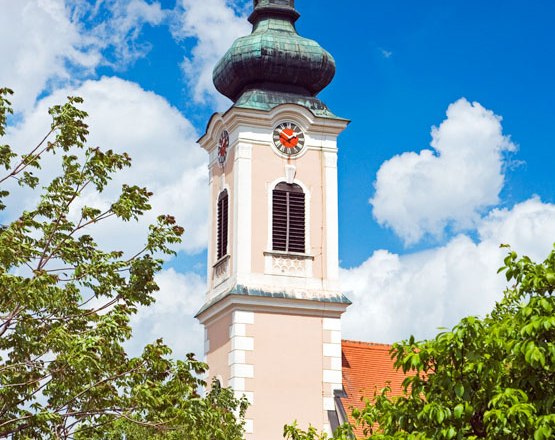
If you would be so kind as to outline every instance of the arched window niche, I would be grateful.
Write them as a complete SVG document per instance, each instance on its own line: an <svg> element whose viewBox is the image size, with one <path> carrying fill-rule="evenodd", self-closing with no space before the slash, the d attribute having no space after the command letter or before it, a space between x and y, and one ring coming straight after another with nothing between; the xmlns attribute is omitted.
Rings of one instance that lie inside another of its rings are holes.
<svg viewBox="0 0 555 440"><path fill-rule="evenodd" d="M229 236L229 194L227 189L225 189L218 194L216 213L216 245L215 260L212 273L214 287L219 285L229 278L230 274Z"/></svg>
<svg viewBox="0 0 555 440"><path fill-rule="evenodd" d="M224 190L218 195L217 210L217 233L216 240L217 249L216 256L218 261L228 254L228 223L229 201L228 190Z"/></svg>
<svg viewBox="0 0 555 440"><path fill-rule="evenodd" d="M270 184L268 197L269 207L269 223L268 250L264 252L265 264L265 273L271 275L283 275L291 277L297 277L308 278L313 276L313 264L314 256L309 254L310 248L309 231L310 217L310 194L302 182L296 181L289 183L280 179Z"/></svg>
<svg viewBox="0 0 555 440"><path fill-rule="evenodd" d="M305 195L302 189L298 184L292 183L280 182L274 188L272 194L272 250L290 253L300 253L304 254L306 245L305 240L306 231L305 230Z"/></svg>

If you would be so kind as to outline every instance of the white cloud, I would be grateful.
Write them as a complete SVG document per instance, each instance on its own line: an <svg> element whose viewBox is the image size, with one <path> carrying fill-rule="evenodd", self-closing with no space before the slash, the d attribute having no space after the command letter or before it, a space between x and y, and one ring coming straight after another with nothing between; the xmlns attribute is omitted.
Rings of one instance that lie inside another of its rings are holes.
<svg viewBox="0 0 555 440"><path fill-rule="evenodd" d="M535 261L543 261L555 240L555 205L542 203L538 196L518 204L511 209L493 209L485 219L479 224L478 231L481 241L491 241L509 244L518 254L527 255Z"/></svg>
<svg viewBox="0 0 555 440"><path fill-rule="evenodd" d="M493 210L478 226L480 241L475 243L465 235L456 236L445 245L426 251L403 255L396 255L384 250L377 251L359 267L342 270L342 287L354 304L348 310L343 320L345 338L386 342L408 338L412 333L418 338L427 338L436 335L438 327L451 327L466 315L485 315L501 297L506 284L505 276L496 272L502 265L507 250L498 248L501 243L509 243L520 255L528 255L537 261L543 261L555 241L555 205L542 203L538 198L533 198L509 209Z"/></svg>
<svg viewBox="0 0 555 440"><path fill-rule="evenodd" d="M438 127L432 127L432 150L426 149L419 153L409 152L396 156L381 165L375 183L375 195L371 200L374 216L381 225L389 226L408 244L417 243L426 233L439 238L450 225L455 231L473 228L485 208L497 204L504 181L504 152L516 150L515 145L502 133L501 118L475 102L471 104L463 98L450 105L447 111L447 119Z"/></svg>
<svg viewBox="0 0 555 440"><path fill-rule="evenodd" d="M91 44L104 51L104 63L108 63L117 68L122 68L143 56L150 50L151 45L146 42L139 42L139 37L144 25L156 26L162 24L169 11L163 10L159 2L148 2L144 0L98 0L94 5L80 0L67 0L71 6L73 20L80 23L82 36Z"/></svg>
<svg viewBox="0 0 555 440"><path fill-rule="evenodd" d="M0 65L0 85L14 89L18 94L15 108L19 111L29 110L39 95L61 87L76 86L82 79L93 76L98 65L109 64L117 68L123 67L143 55L149 49L148 45L137 43L143 25L159 25L166 15L158 2L150 3L143 0L119 0L99 1L94 4L77 0L0 0L0 51L4 60Z"/></svg>
<svg viewBox="0 0 555 440"><path fill-rule="evenodd" d="M85 79L93 78L99 66L109 65L115 69L122 69L146 54L152 45L140 38L143 27L171 24L173 37L185 42L184 47L191 50L181 65L196 103L215 103L223 109L230 102L217 92L212 83L212 71L215 64L236 38L250 33L250 25L246 19L247 8L244 0L229 2L222 0L182 0L174 10L163 9L159 1L131 0L102 0L91 3L78 0L0 0L0 51L7 62L0 64L0 86L12 87L18 94L16 110L24 112L33 106L37 97L62 87L77 86Z"/></svg>
<svg viewBox="0 0 555 440"><path fill-rule="evenodd" d="M0 84L14 89L18 92L17 109L29 108L49 81L70 81L67 63L88 69L93 68L100 60L100 54L93 48L86 48L78 26L72 22L63 0L0 0L0 51L4 60L0 64Z"/></svg>
<svg viewBox="0 0 555 440"><path fill-rule="evenodd" d="M155 193L152 201L153 209L139 224L131 222L122 226L118 221L107 221L96 226L100 242L116 249L137 250L143 242L146 224L152 222L157 215L168 213L175 215L177 222L186 228L184 241L179 248L189 252L198 252L207 245L207 206L208 189L206 163L206 155L196 143L198 136L192 124L163 98L151 92L146 91L136 84L116 78L105 78L95 81L87 81L79 88L59 90L39 103L17 126L10 128L7 141L13 146L25 151L44 135L50 123L47 108L53 104L63 103L67 95L81 96L86 100L83 107L89 114L88 123L90 127L89 144L129 153L133 159L133 167L117 174L109 190L102 194L88 193L85 198L86 202L108 206L123 183L134 184L147 187ZM11 198L7 215L14 215L36 202L37 193L20 193ZM58 170L54 161L47 159L43 173L51 178Z"/></svg>
<svg viewBox="0 0 555 440"><path fill-rule="evenodd" d="M226 52L236 38L250 33L251 27L243 13L244 8L240 7L242 3L238 1L234 2L235 6L224 0L181 0L179 9L180 17L173 30L174 37L180 40L194 39L195 43L188 56L183 60L182 68L189 84L193 91L192 95L195 101L199 103L214 101L219 108L224 108L229 105L229 101L217 92L212 82L212 72L216 63Z"/></svg>
<svg viewBox="0 0 555 440"><path fill-rule="evenodd" d="M393 52L382 48L381 47L380 51L383 57L386 58L390 58L393 54Z"/></svg>
<svg viewBox="0 0 555 440"><path fill-rule="evenodd" d="M153 341L161 337L173 349L175 358L184 358L187 353L192 352L196 354L198 359L202 359L204 350L203 344L204 338L203 328L194 317L202 305L206 288L206 281L198 275L191 273L178 273L172 269L160 272L155 278L161 290L155 294L156 302L152 305L140 308L137 315L132 318L133 337L127 345L130 350L131 354L139 354L145 344Z"/></svg>

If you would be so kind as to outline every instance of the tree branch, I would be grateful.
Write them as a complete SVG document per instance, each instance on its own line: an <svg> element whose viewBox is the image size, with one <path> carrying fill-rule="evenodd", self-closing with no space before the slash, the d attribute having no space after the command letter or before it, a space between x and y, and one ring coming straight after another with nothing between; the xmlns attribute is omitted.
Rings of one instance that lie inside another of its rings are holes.
<svg viewBox="0 0 555 440"><path fill-rule="evenodd" d="M50 130L39 143L10 173L4 177L0 179L0 184L11 177L13 177L18 174L22 171L28 166L30 162L30 158L34 159L38 159L48 148L48 146L43 149L37 154L34 154L48 138L58 127L54 125Z"/></svg>

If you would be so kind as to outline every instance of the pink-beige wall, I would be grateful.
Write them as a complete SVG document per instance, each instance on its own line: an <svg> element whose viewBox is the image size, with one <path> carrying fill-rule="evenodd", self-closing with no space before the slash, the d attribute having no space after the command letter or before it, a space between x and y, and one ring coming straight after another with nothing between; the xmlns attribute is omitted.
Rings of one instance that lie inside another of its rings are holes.
<svg viewBox="0 0 555 440"><path fill-rule="evenodd" d="M305 429L311 424L321 431L329 422L323 404L325 398L333 397L330 385L323 376L323 371L331 368L329 359L324 356L323 345L330 342L330 331L324 330L323 317L264 312L254 312L252 323L246 325L245 337L253 340L253 349L245 352L244 363L252 367L253 375L244 379L244 393L250 395L253 401L246 414L246 418L252 431L245 435L246 440L282 440L283 426L296 420L301 428ZM230 310L221 317L206 324L209 343L207 361L210 365L209 380L215 377L220 378L223 386L231 386L230 379L232 371L229 365L229 355L232 349L229 337L234 313Z"/></svg>
<svg viewBox="0 0 555 440"><path fill-rule="evenodd" d="M322 400L323 391L322 376L323 359L322 350L322 318L266 313L256 313L251 332L254 339L255 349L247 358L248 362L251 357L254 368L254 378L247 381L247 387L251 386L254 393L254 404L249 410L246 417L255 420L253 440L282 440L283 426L297 420L300 426L306 428L309 423L321 427L325 423L323 419Z"/></svg>
<svg viewBox="0 0 555 440"><path fill-rule="evenodd" d="M313 269L313 278L326 278L324 259L326 254L323 218L325 211L325 200L321 152L314 150L310 150L299 159L293 160L278 157L271 147L256 144L253 148L252 162L257 165L252 167L252 181L257 182L252 189L252 222L253 226L252 243L252 270L256 273L264 273L264 251L269 251L268 244L269 237L268 222L269 217L268 206L268 197L272 195L270 184L277 179L284 178L286 165L291 164L296 166L296 179L306 185L310 194L308 210L310 222L308 228L310 232L310 248L305 251L309 254L314 256Z"/></svg>
<svg viewBox="0 0 555 440"><path fill-rule="evenodd" d="M215 377L221 378L223 388L229 386L229 376L228 355L231 350L231 342L229 336L229 329L232 322L230 314L226 314L221 317L213 321L206 326L207 338L209 342L209 348L205 358L209 366L209 383Z"/></svg>

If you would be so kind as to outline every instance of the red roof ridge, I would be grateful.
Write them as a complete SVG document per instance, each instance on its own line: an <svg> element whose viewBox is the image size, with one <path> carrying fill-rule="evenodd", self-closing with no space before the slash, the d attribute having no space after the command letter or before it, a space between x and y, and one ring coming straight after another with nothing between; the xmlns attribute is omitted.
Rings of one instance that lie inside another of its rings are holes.
<svg viewBox="0 0 555 440"><path fill-rule="evenodd" d="M370 347L381 348L385 348L389 349L393 346L390 344L371 342L359 341L342 339L342 345L346 345L355 346L357 345L370 348Z"/></svg>

